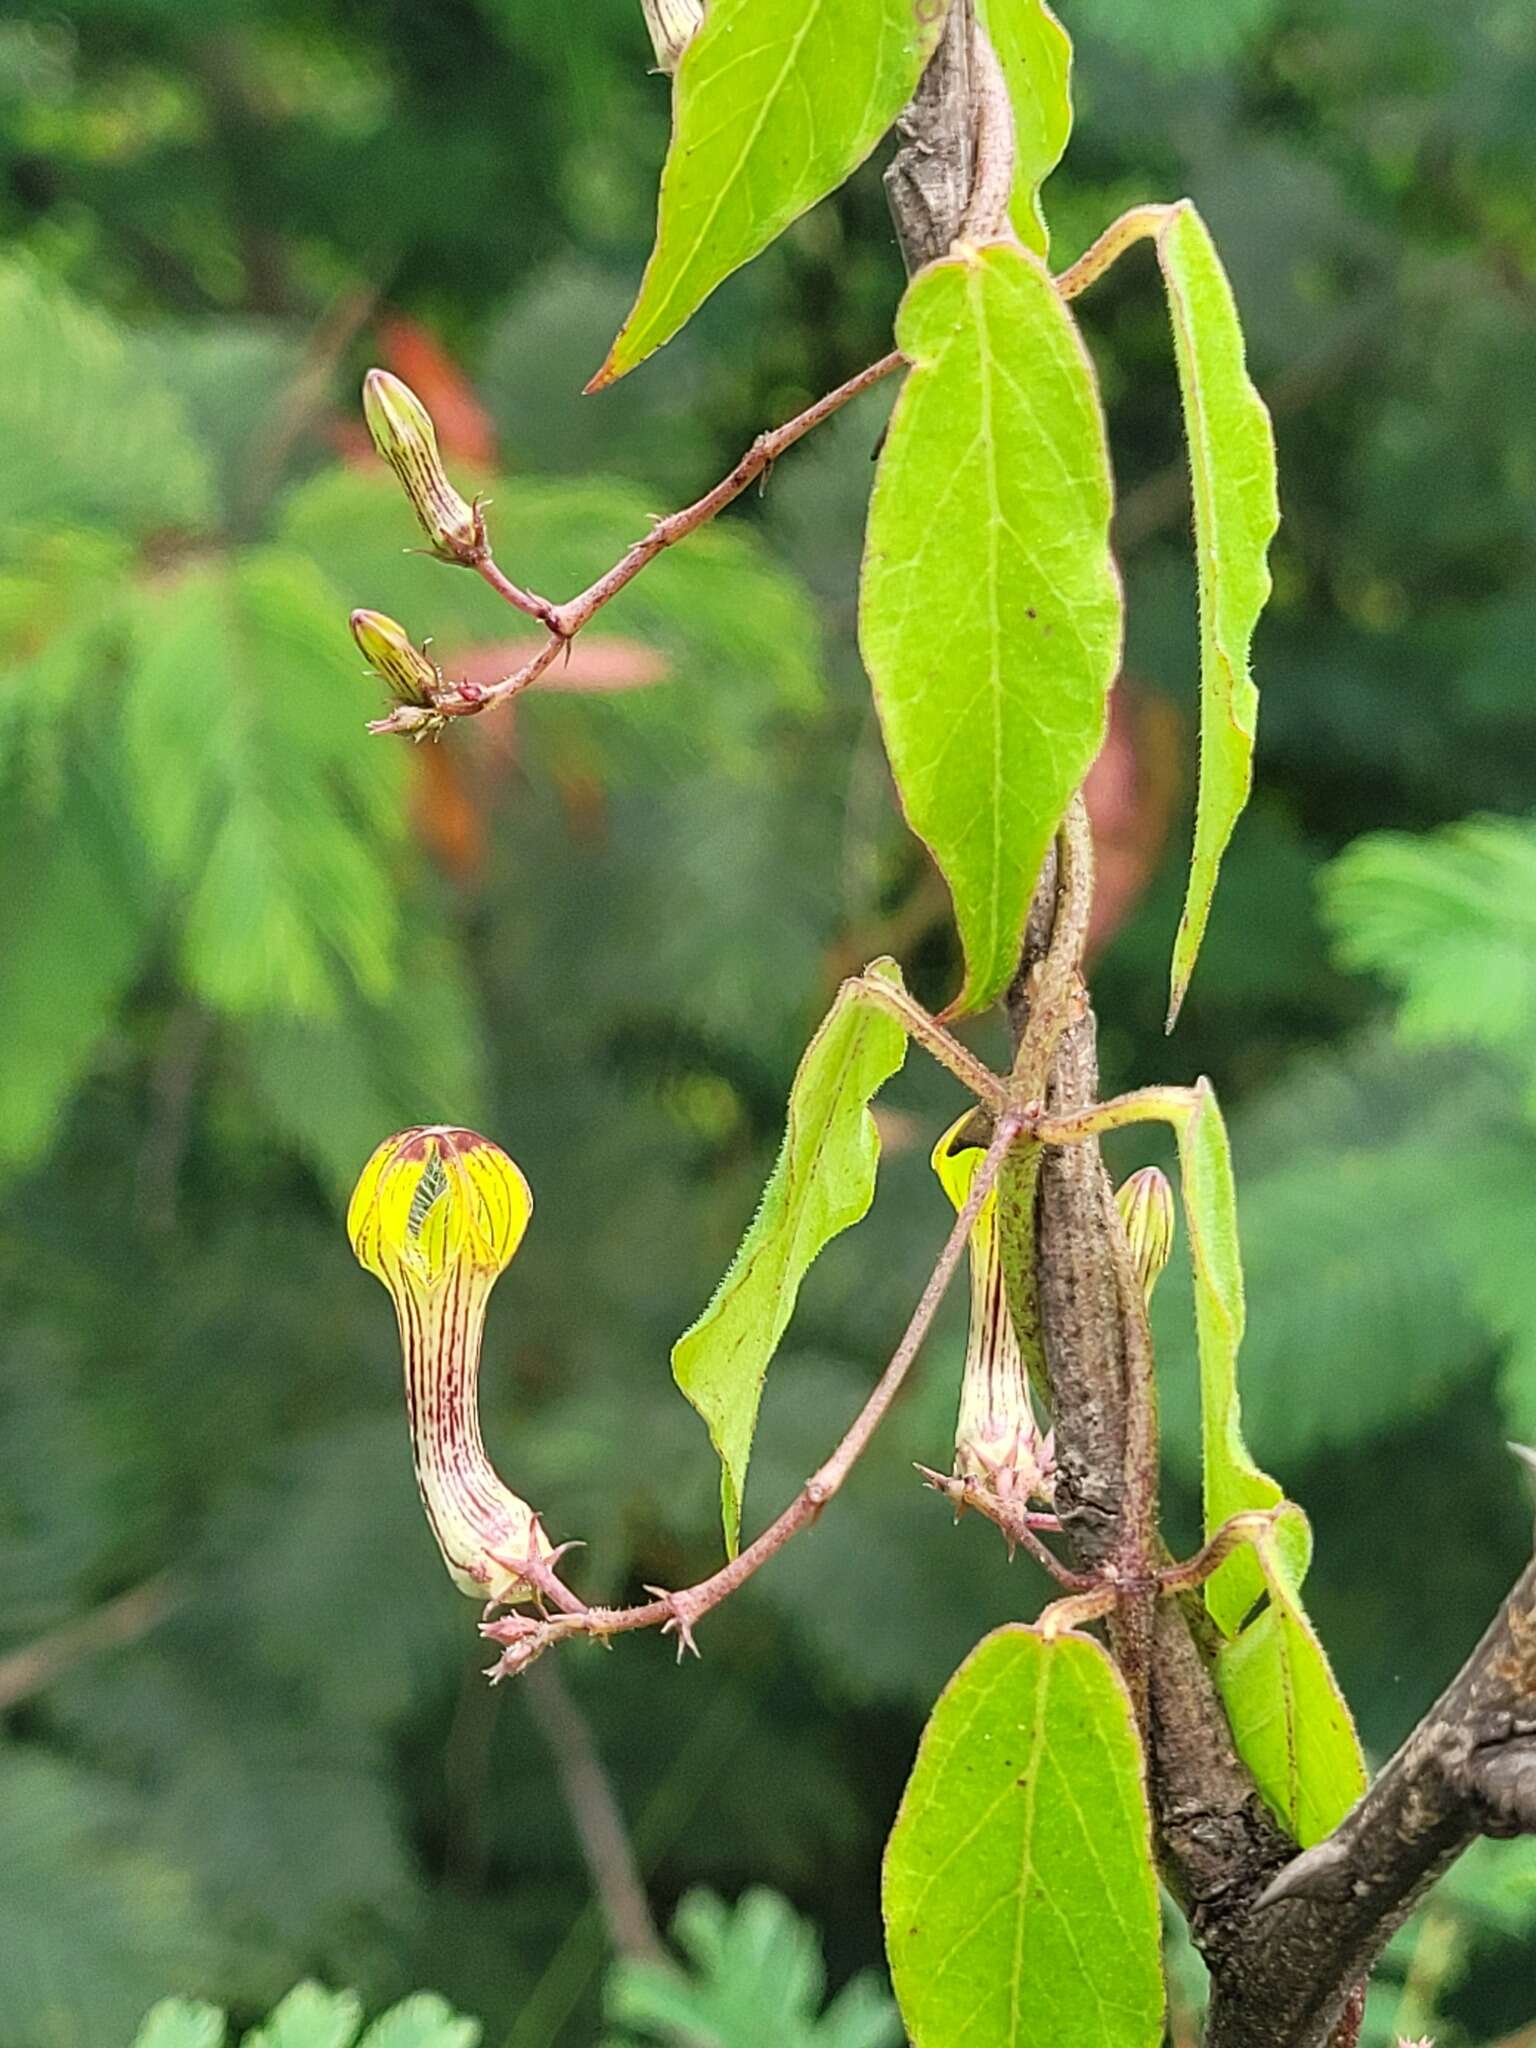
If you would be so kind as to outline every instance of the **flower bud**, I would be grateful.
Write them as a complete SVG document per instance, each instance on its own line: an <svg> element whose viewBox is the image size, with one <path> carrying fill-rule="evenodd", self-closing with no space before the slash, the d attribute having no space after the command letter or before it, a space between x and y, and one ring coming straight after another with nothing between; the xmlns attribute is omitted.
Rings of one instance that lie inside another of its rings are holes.
<svg viewBox="0 0 1536 2048"><path fill-rule="evenodd" d="M483 556L485 549L484 523L478 508L468 503L449 482L440 456L434 424L423 403L402 380L376 367L367 373L362 390L365 416L376 451L396 474L433 549L444 558L460 564L472 564Z"/></svg>
<svg viewBox="0 0 1536 2048"><path fill-rule="evenodd" d="M520 1244L533 1205L527 1183L515 1163L492 1142L464 1128L424 1127L401 1131L378 1148L363 1169L349 1206L347 1232L360 1263L383 1282L394 1301L402 1349L415 1474L426 1516L454 1584L476 1598L506 1604L531 1597L532 1590L518 1567L551 1554L532 1509L506 1487L487 1458L480 1431L477 1393L483 1323L490 1290Z"/></svg>
<svg viewBox="0 0 1536 2048"><path fill-rule="evenodd" d="M1033 1408L1025 1363L1006 1301L994 1187L984 1199L969 1237L970 1318L955 1449L955 1474L1001 1497L1023 1502L1033 1496L1049 1502L1053 1489L1054 1462L1052 1436L1042 1435ZM958 1213L963 1208L986 1148L978 1143L960 1143L960 1134L972 1117L969 1111L941 1137L932 1154L933 1168Z"/></svg>
<svg viewBox="0 0 1536 2048"><path fill-rule="evenodd" d="M686 47L703 21L704 10L702 0L640 0L655 54L658 69L668 75L674 72Z"/></svg>
<svg viewBox="0 0 1536 2048"><path fill-rule="evenodd" d="M350 616L349 625L358 648L397 702L431 710L443 685L440 669L411 642L403 627L383 613L356 609Z"/></svg>
<svg viewBox="0 0 1536 2048"><path fill-rule="evenodd" d="M1116 1193L1116 1202L1124 1222L1138 1278L1148 1305L1171 1252L1175 1228L1173 1195L1167 1178L1157 1167L1146 1167L1133 1174Z"/></svg>

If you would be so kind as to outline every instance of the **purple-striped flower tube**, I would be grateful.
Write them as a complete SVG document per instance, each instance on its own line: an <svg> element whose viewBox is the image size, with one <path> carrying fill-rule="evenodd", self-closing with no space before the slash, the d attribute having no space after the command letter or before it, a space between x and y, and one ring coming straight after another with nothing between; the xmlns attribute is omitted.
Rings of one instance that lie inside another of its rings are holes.
<svg viewBox="0 0 1536 2048"><path fill-rule="evenodd" d="M1053 1488L1053 1443L1050 1434L1042 1435L1034 1412L1026 1368L1005 1296L994 1187L984 1199L969 1237L970 1317L955 1448L955 1476L1017 1503L1033 1497L1049 1503ZM958 1213L963 1208L986 1147L958 1141L972 1114L968 1112L942 1135L931 1156L933 1168Z"/></svg>
<svg viewBox="0 0 1536 2048"><path fill-rule="evenodd" d="M480 1432L477 1391L484 1317L491 1289L517 1249L532 1211L532 1196L520 1169L497 1145L467 1129L439 1126L408 1129L384 1141L363 1169L347 1213L348 1236L361 1264L383 1282L393 1299L400 1333L415 1473L427 1518L453 1582L473 1597L508 1605L533 1592L517 1567L551 1552L531 1508L505 1486L488 1459Z"/></svg>

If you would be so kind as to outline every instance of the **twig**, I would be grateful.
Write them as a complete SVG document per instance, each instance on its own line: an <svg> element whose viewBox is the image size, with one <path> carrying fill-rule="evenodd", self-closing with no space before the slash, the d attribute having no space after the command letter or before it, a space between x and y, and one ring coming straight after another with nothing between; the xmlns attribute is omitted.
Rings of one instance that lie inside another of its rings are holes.
<svg viewBox="0 0 1536 2048"><path fill-rule="evenodd" d="M77 1664L109 1648L121 1647L140 1639L160 1623L183 1598L182 1588L167 1574L145 1582L35 1642L0 1659L0 1711L7 1710L50 1685Z"/></svg>
<svg viewBox="0 0 1536 2048"><path fill-rule="evenodd" d="M520 1670L554 1642L576 1633L601 1637L654 1626L677 1635L679 1654L693 1645L693 1627L699 1619L744 1584L803 1528L814 1522L845 1481L900 1390L968 1244L970 1232L1007 1153L1021 1132L1018 1116L1005 1112L973 1177L969 1193L890 1362L838 1446L779 1517L744 1550L714 1574L690 1588L660 1594L650 1602L620 1609L585 1607L561 1587L569 1606L553 1616L516 1614L482 1623L482 1634L508 1646L494 1675L505 1676ZM513 1560L544 1594L552 1590L535 1560Z"/></svg>
<svg viewBox="0 0 1536 2048"><path fill-rule="evenodd" d="M567 604L552 606L511 584L489 560L477 565L482 576L520 609L544 619L552 637L528 663L503 680L485 686L452 685L435 699L430 712L413 705L399 705L389 716L370 725L370 732L416 732L433 720L477 715L519 694L542 675L575 636L661 552L693 532L738 497L790 447L856 397L905 366L905 357L894 351L846 381L785 424L761 434L725 478L695 503L662 519L607 572Z"/></svg>
<svg viewBox="0 0 1536 2048"><path fill-rule="evenodd" d="M529 1672L525 1696L529 1711L548 1748L613 1949L621 1955L652 1961L664 1960L665 1951L653 1919L621 1809L587 1721L556 1667L549 1663Z"/></svg>

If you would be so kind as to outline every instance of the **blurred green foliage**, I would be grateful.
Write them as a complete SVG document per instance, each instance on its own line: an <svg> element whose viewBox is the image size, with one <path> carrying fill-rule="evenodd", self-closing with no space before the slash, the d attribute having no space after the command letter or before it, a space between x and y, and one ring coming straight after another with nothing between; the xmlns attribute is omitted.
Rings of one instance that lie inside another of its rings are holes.
<svg viewBox="0 0 1536 2048"><path fill-rule="evenodd" d="M412 1496L392 1330L342 1239L337 1201L376 1139L414 1118L478 1122L513 1150L535 1187L534 1227L491 1318L486 1430L499 1462L560 1536L581 1535L585 1591L688 1579L718 1557L714 1458L665 1361L723 1271L773 1159L791 1073L840 973L890 949L925 1000L952 994L959 964L939 896L892 808L849 629L878 394L797 449L754 502L648 571L600 622L628 688L556 689L419 753L364 737L375 704L344 631L352 605L380 606L452 656L516 640L516 621L470 578L404 553L417 536L386 475L353 457L356 377L408 318L468 374L499 452L490 519L509 573L565 597L780 418L884 349L900 276L874 166L715 297L686 336L601 400L575 397L614 334L644 259L667 113L631 0L540 11L510 0L13 0L0 27L0 1361L0 2048L118 2048L164 1992L211 1998L249 2028L302 1976L358 1984L371 2011L429 1982L507 2048L595 2039L606 1950L569 1821L523 1701L483 1686L473 1610L444 1581ZM1536 1433L1531 762L1536 741L1536 16L1507 0L1190 0L1180 9L1062 0L1077 45L1078 130L1049 192L1061 261L1127 202L1190 192L1224 251L1279 437L1285 518L1263 634L1257 797L1228 858L1196 989L1171 1044L1159 1027L1191 808L1195 625L1173 375L1156 287L1132 257L1081 306L1111 408L1143 779L1179 787L1168 845L1140 830L1147 889L1096 965L1107 1087L1212 1074L1231 1120L1251 1291L1243 1389L1252 1450L1314 1514L1313 1611L1376 1755L1391 1747L1472 1643L1529 1546L1529 1515L1501 1437ZM776 1886L824 1931L832 1983L879 1959L876 1862L927 1704L984 1628L1030 1609L1040 1589L969 1521L955 1531L909 1469L944 1456L959 1376L954 1321L835 1512L706 1625L699 1668L639 1639L565 1667L616 1783L660 1917L692 1887ZM918 1291L947 1212L923 1162L959 1093L916 1056L882 1102L886 1163L873 1213L811 1276L762 1412L747 1524L786 1499L854 1410ZM1394 1950L1370 2024L1487 2043L1525 2023L1536 1906L1518 1851L1471 1858ZM686 1918L698 2022L731 1942L793 1948L806 2039L879 2041L876 2005L820 2022L807 1941L762 1905ZM1173 1505L1193 1525L1190 1343L1174 1265L1159 1294ZM146 1582L155 1622L84 1655L72 1630ZM608 2024L664 2040L678 2012L636 1978Z"/></svg>

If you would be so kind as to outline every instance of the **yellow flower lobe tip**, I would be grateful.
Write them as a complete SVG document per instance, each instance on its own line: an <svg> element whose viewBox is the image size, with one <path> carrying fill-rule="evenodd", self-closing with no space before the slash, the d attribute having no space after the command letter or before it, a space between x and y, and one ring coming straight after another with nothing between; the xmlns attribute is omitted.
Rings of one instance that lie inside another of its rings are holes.
<svg viewBox="0 0 1536 2048"><path fill-rule="evenodd" d="M532 1195L525 1177L500 1146L460 1126L423 1126L401 1131L379 1146L363 1168L347 1211L348 1235L359 1261L392 1289L403 1282L433 1287L459 1264L492 1280L505 1268L518 1248L532 1211Z"/></svg>

